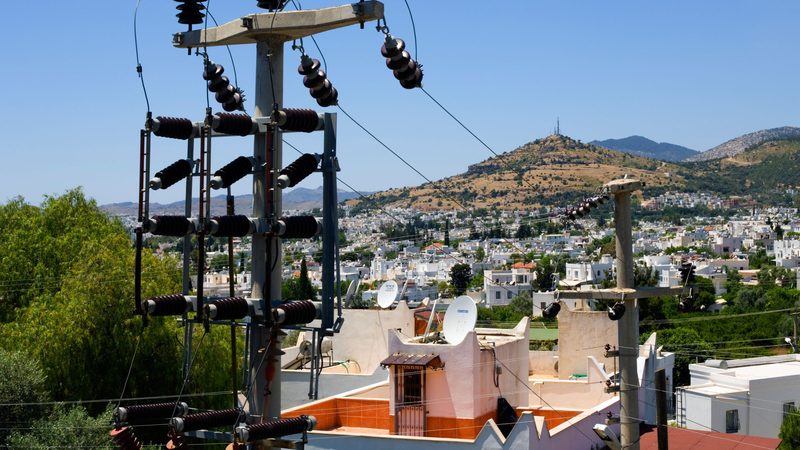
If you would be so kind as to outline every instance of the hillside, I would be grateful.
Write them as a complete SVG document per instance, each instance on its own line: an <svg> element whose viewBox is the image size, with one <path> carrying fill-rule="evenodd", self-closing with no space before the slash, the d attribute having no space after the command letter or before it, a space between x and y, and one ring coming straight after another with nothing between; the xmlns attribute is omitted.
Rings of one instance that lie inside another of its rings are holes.
<svg viewBox="0 0 800 450"><path fill-rule="evenodd" d="M711 149L688 158L684 161L691 162L706 161L734 156L769 141L792 139L800 139L800 128L786 126L782 127L762 130L747 134L741 136L730 140Z"/></svg>
<svg viewBox="0 0 800 450"><path fill-rule="evenodd" d="M583 143L562 135L553 135L526 144L514 150L470 166L467 172L413 188L402 188L385 191L369 196L372 204L390 205L417 208L421 210L458 209L463 207L513 209L530 209L542 206L561 206L595 192L607 181L627 174L645 182L648 187L665 189L669 186L676 188L682 186L684 181L681 175L675 175L679 169L677 165ZM358 204L360 200L352 200L350 204Z"/></svg>
<svg viewBox="0 0 800 450"><path fill-rule="evenodd" d="M697 151L678 145L664 142L659 143L642 136L635 135L620 139L609 139L601 141L592 141L590 144L614 150L617 150L659 160L677 162L696 155Z"/></svg>

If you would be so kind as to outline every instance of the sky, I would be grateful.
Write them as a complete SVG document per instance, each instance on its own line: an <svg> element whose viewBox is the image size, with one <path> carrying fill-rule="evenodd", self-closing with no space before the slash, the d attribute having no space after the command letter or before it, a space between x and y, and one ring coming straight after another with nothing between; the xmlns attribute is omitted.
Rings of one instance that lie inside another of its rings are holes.
<svg viewBox="0 0 800 450"><path fill-rule="evenodd" d="M424 66L424 88L499 154L551 133L559 117L562 134L585 141L638 135L703 151L747 132L781 126L797 126L800 99L797 21L800 5L796 0L748 1L734 0L613 1L515 0L492 2L438 0L408 0L416 27L416 44L409 13L403 0L384 0L386 20L392 34L405 40L413 57ZM0 1L0 15L6 19L0 29L3 107L0 111L0 154L4 178L0 186L0 203L20 195L33 204L78 186L101 204L136 200L139 133L147 110L137 73L133 22L136 0L81 0L70 2ZM383 39L373 22L316 35L342 108L431 180L457 174L493 155L419 90L404 90L385 66L379 50ZM206 104L201 58L171 47L172 34L186 29L175 20L175 1L141 0L137 18L140 60L153 114L202 120ZM361 192L421 184L425 181L340 113L337 132L340 179ZM285 51L284 106L321 109L308 94L295 70L301 56L287 44ZM254 45L231 46L239 84L250 97L254 92ZM254 0L212 0L208 8L220 24L259 11ZM241 155L252 155L252 137L215 140L213 158L215 168ZM153 171L185 156L185 143L160 139L153 144ZM285 139L305 152L322 152L322 133L307 136L289 135ZM163 203L182 199L182 188L155 192L151 201ZM209 48L210 58L232 72L231 61L224 47ZM310 9L340 5L330 0L305 0L299 7ZM303 42L308 55L322 59L309 38ZM250 193L250 183L240 182L233 188L236 194ZM310 189L322 184L316 174L301 185ZM292 149L284 148L286 164L298 156ZM244 104L252 112L252 99Z"/></svg>

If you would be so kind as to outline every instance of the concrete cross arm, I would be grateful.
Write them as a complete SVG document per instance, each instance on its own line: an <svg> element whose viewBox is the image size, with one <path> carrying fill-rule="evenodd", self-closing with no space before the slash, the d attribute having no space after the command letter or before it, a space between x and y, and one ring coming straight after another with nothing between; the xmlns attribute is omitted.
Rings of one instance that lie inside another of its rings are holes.
<svg viewBox="0 0 800 450"><path fill-rule="evenodd" d="M558 298L571 299L596 299L621 300L624 294L624 299L628 299L639 298L637 299L665 296L671 296L680 294L683 290L682 286L674 287L642 287L634 289L626 288L617 288L590 290L572 291L558 291Z"/></svg>
<svg viewBox="0 0 800 450"><path fill-rule="evenodd" d="M198 47L243 44L251 44L261 40L273 40L288 41L347 26L383 18L384 6L379 0L370 0L336 7L311 10L287 11L253 14L218 26L173 34L173 46L180 48L194 48Z"/></svg>

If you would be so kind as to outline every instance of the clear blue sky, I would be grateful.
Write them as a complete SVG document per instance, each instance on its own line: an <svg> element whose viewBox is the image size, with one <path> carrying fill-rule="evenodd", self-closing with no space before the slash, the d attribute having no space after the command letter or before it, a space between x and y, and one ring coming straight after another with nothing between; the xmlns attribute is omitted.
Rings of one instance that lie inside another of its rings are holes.
<svg viewBox="0 0 800 450"><path fill-rule="evenodd" d="M638 135L704 150L744 133L766 128L797 124L800 99L797 22L800 3L794 0L752 1L557 1L512 0L499 2L409 0L417 25L418 59L425 69L424 87L499 153L549 134L560 116L562 133L585 141ZM44 0L0 2L3 103L0 118L3 181L0 185L0 203L19 194L37 204L45 194L57 194L79 185L100 203L136 200L138 134L147 110L136 73L132 22L135 0L57 2ZM418 91L403 90L385 67L379 52L381 37L370 22L363 31L356 26L317 35L342 106L432 180L455 174L492 155ZM201 59L171 47L171 33L185 29L174 20L176 1L141 0L139 15L140 54L153 113L202 119L206 102ZM424 182L340 114L338 137L342 179L358 189L370 191ZM286 48L285 104L289 107L316 107L295 71L300 55ZM411 23L403 0L386 0L386 18L393 34L406 40L414 53ZM255 0L212 0L210 9L220 23L256 11ZM253 46L233 47L240 85L251 95L254 91ZM250 138L226 139L215 146L214 167L253 150ZM155 169L183 156L183 146L161 140L153 147ZM309 153L321 151L321 137L298 138L287 139ZM153 201L165 202L181 198L181 188L154 194ZM225 48L212 48L211 57L232 72ZM328 0L302 1L302 8L334 7L340 3ZM249 193L249 183L240 182L236 193ZM312 56L319 56L309 39L304 46ZM303 186L316 187L322 181L310 178ZM297 155L287 147L285 161Z"/></svg>

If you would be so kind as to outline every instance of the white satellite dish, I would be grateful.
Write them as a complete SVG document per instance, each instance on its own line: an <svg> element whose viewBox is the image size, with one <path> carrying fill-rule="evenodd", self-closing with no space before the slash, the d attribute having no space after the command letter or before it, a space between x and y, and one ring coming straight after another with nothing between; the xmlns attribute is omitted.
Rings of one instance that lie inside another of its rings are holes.
<svg viewBox="0 0 800 450"><path fill-rule="evenodd" d="M469 331L473 330L475 326L477 318L477 308L475 303L469 296L458 296L449 306L445 314L443 322L443 334L448 343L453 344L458 344L463 341Z"/></svg>
<svg viewBox="0 0 800 450"><path fill-rule="evenodd" d="M345 306L350 307L355 294L358 289L360 285L360 278L355 279L357 280L352 281L348 287L347 291L345 295Z"/></svg>
<svg viewBox="0 0 800 450"><path fill-rule="evenodd" d="M380 307L384 309L389 308L396 300L399 289L397 283L393 280L389 280L382 285L379 289L377 297L377 302Z"/></svg>

